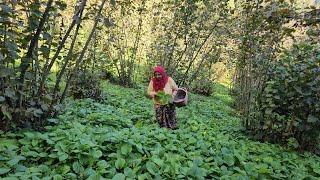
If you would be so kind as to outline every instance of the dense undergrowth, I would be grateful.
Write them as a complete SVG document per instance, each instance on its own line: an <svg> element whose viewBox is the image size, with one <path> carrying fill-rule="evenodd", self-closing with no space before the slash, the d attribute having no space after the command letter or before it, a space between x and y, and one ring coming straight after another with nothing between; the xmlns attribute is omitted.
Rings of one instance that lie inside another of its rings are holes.
<svg viewBox="0 0 320 180"><path fill-rule="evenodd" d="M316 179L320 177L320 158L309 153L299 154L276 145L258 142L250 140L241 134L239 120L230 106L233 102L226 89L221 85L216 85L214 97L205 97L191 94L190 103L187 107L178 109L178 123L179 129L174 131L159 128L155 121L152 102L144 96L144 89L128 89L113 85L105 84L106 101L98 103L89 99L73 101L69 101L63 114L57 119L50 119L52 126L48 126L46 132L37 132L27 131L16 133L0 133L0 178L5 179L94 179L155 179L221 179Z"/></svg>

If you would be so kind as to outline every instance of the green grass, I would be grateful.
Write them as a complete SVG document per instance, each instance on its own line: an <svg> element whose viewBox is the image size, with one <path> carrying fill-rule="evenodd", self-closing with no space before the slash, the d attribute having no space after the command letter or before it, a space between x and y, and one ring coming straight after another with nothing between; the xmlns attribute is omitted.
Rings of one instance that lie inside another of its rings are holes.
<svg viewBox="0 0 320 180"><path fill-rule="evenodd" d="M58 125L47 127L48 131L43 133L27 131L16 133L0 134L0 177L25 179L87 179L99 179L103 178L112 179L209 179L320 179L320 158L311 154L299 154L276 145L258 142L250 140L240 132L241 128L240 122L234 111L230 106L233 101L225 87L217 84L214 96L206 97L190 94L190 102L187 107L177 109L179 129L174 131L158 127L154 117L152 101L146 98L144 88L136 89L128 89L106 83L103 85L107 99L99 103L89 99L76 101L69 101L63 114L56 120L49 120L55 122L59 121Z"/></svg>

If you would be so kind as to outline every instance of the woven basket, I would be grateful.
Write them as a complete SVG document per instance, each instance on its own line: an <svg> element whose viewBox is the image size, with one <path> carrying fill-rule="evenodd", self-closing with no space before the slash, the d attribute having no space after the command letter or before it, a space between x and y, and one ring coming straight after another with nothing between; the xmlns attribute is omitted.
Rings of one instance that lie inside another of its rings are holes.
<svg viewBox="0 0 320 180"><path fill-rule="evenodd" d="M176 95L174 96L173 103L178 107L182 107L187 105L188 99L188 93L186 89L187 88L178 88Z"/></svg>

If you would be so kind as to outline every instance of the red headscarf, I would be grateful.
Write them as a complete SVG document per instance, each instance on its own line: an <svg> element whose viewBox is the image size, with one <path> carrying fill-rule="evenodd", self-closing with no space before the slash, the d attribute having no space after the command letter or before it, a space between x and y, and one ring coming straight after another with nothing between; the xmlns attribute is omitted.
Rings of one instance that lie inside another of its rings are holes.
<svg viewBox="0 0 320 180"><path fill-rule="evenodd" d="M162 75L162 78L159 80L155 77L152 78L154 91L156 92L160 90L163 90L165 86L168 81L169 78L166 73L164 68L162 66L158 66L154 68L154 73L156 73L156 72Z"/></svg>

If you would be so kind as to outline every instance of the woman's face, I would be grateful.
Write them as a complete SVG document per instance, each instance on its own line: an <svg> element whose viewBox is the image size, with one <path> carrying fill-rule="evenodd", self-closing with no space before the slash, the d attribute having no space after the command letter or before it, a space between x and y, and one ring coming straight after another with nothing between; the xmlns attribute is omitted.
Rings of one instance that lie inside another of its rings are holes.
<svg viewBox="0 0 320 180"><path fill-rule="evenodd" d="M162 75L158 72L154 72L156 73L154 74L156 78L156 79L161 80L162 79Z"/></svg>

